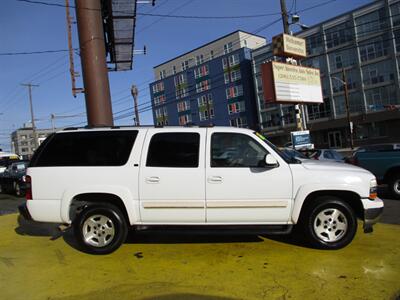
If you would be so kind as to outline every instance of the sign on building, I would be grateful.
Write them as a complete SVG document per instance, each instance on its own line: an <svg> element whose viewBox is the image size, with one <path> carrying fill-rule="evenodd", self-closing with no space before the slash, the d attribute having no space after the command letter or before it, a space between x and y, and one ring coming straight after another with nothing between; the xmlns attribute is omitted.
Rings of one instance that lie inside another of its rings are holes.
<svg viewBox="0 0 400 300"><path fill-rule="evenodd" d="M279 62L272 61L261 65L262 82L264 94L264 99L266 103L322 103L323 101L320 74L319 69L293 65Z"/></svg>
<svg viewBox="0 0 400 300"><path fill-rule="evenodd" d="M306 131L297 131L291 132L291 138L293 147L297 150L302 149L312 149L314 148L314 144L311 143L311 139L310 134L308 130L304 130Z"/></svg>
<svg viewBox="0 0 400 300"><path fill-rule="evenodd" d="M281 56L299 58L303 58L307 56L306 49L306 43L305 39L293 36L286 34L281 34L272 38L272 42L273 56Z"/></svg>

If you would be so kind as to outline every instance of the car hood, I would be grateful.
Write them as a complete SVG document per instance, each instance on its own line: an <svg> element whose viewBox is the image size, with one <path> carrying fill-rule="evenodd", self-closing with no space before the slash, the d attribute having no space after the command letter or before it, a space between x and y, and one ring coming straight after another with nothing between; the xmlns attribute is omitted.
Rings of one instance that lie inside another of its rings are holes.
<svg viewBox="0 0 400 300"><path fill-rule="evenodd" d="M358 172L370 174L371 174L369 171L362 168L345 163L340 162L326 161L321 161L310 159L304 159L306 160L301 160L302 162L302 166L307 169L309 170L334 171L339 171Z"/></svg>

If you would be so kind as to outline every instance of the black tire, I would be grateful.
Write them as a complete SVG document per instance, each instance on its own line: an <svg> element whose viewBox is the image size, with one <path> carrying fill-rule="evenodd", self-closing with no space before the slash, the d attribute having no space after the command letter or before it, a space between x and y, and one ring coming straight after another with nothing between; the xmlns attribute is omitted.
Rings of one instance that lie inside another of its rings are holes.
<svg viewBox="0 0 400 300"><path fill-rule="evenodd" d="M339 249L344 247L352 241L357 231L357 220L356 215L352 208L345 202L339 198L331 196L323 196L316 199L310 204L305 207L305 211L301 213L300 226L306 239L312 247L320 249Z"/></svg>
<svg viewBox="0 0 400 300"><path fill-rule="evenodd" d="M108 254L113 252L121 246L121 245L126 239L128 232L127 224L125 218L120 209L113 205L105 203L95 203L89 205L79 213L73 223L74 234L83 251L93 254ZM106 223L105 220L109 220Z"/></svg>
<svg viewBox="0 0 400 300"><path fill-rule="evenodd" d="M391 195L394 199L400 199L400 174L395 174L391 175L388 181L388 189Z"/></svg>

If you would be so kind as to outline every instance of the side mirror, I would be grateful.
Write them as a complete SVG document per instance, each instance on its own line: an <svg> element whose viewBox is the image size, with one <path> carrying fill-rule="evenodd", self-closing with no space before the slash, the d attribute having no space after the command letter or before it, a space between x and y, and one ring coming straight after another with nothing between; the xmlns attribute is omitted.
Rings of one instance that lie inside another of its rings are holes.
<svg viewBox="0 0 400 300"><path fill-rule="evenodd" d="M278 167L279 165L278 161L270 154L267 154L265 157L265 163L267 167Z"/></svg>

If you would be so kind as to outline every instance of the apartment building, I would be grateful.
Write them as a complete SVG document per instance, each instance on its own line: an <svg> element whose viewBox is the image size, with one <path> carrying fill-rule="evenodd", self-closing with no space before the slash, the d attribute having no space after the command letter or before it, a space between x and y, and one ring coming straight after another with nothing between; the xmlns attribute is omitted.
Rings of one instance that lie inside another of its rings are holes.
<svg viewBox="0 0 400 300"><path fill-rule="evenodd" d="M156 81L150 84L150 91L152 102L154 125L184 125L188 124L203 125L211 123L215 125L245 127L255 128L258 124L251 64L251 50L266 45L265 38L242 31L236 31L154 67Z"/></svg>
<svg viewBox="0 0 400 300"><path fill-rule="evenodd" d="M400 100L399 77L400 49L400 0L380 0L369 4L316 25L295 35L306 39L308 57L299 62L303 65L318 68L321 72L321 79L324 102L320 104L305 105L305 119L314 143L318 147L340 148L349 146L350 129L347 122L343 80L342 74L344 69L349 92L349 107L353 128L355 145L400 141ZM294 105L266 104L264 100L260 69L262 63L276 59L272 54L271 44L253 51L253 68L256 92L258 117L261 125L261 130L277 144L283 144L289 141L289 132L296 130Z"/></svg>

